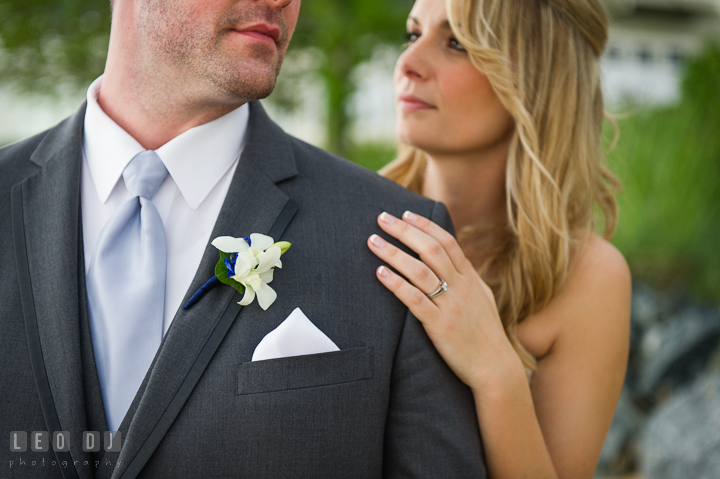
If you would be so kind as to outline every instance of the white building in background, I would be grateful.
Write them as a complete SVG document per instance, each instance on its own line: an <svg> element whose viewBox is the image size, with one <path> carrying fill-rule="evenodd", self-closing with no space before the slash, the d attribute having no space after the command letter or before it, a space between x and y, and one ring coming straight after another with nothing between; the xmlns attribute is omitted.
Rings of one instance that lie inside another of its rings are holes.
<svg viewBox="0 0 720 479"><path fill-rule="evenodd" d="M602 80L606 101L611 107L626 101L642 104L671 104L678 101L683 67L688 58L698 53L709 38L720 39L720 0L603 0L611 17L609 42L601 64ZM394 140L395 115L393 85L393 66L401 50L390 48L377 52L372 61L359 67L356 73L357 92L350 105L356 118L351 134L357 142L386 142ZM75 111L84 97L84 92L58 98L20 96L7 89L0 88L0 144L26 137L50 127ZM296 92L301 97L299 110L292 114L282 113L266 103L271 115L290 133L311 143L323 145L325 132L324 99L320 82L308 78Z"/></svg>
<svg viewBox="0 0 720 479"><path fill-rule="evenodd" d="M611 105L628 101L641 104L671 104L678 101L683 68L687 59L699 53L710 39L720 40L720 0L604 0L611 19L608 45L602 63L602 78L606 100Z"/></svg>

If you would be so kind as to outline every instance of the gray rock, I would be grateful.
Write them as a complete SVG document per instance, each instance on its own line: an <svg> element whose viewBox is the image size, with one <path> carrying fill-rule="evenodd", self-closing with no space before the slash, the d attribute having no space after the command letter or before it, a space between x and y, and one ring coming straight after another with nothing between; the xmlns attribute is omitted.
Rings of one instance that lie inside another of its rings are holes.
<svg viewBox="0 0 720 479"><path fill-rule="evenodd" d="M720 479L720 373L707 374L699 379L689 388L677 394L669 401L654 411L649 418L643 435L641 451L641 466L644 479L673 479L689 477L696 479Z"/></svg>
<svg viewBox="0 0 720 479"><path fill-rule="evenodd" d="M638 283L633 285L631 308L632 322L645 329L651 327L657 320L662 307L661 302L656 292L646 285Z"/></svg>
<svg viewBox="0 0 720 479"><path fill-rule="evenodd" d="M627 388L624 388L614 415L613 420L602 450L597 470L602 473L615 475L633 471L637 462L637 437L645 421L644 415L632 400Z"/></svg>
<svg viewBox="0 0 720 479"><path fill-rule="evenodd" d="M667 295L657 293L653 288L641 282L633 282L631 317L630 351L626 381L626 385L633 391L637 391L642 369L647 360L661 346L662 336L658 337L658 334L664 331L666 321L678 307L678 300Z"/></svg>
<svg viewBox="0 0 720 479"><path fill-rule="evenodd" d="M635 392L647 398L659 399L658 394L666 394L690 382L704 371L710 358L720 343L720 315L716 311L690 307L686 307L665 322L660 322L651 327L644 335L641 346L642 365L640 370Z"/></svg>

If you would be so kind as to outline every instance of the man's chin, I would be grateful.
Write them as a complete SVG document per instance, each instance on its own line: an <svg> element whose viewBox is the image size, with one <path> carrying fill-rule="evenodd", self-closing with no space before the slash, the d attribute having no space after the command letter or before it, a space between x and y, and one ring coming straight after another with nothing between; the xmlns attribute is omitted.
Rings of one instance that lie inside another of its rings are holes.
<svg viewBox="0 0 720 479"><path fill-rule="evenodd" d="M230 98L243 101L243 102L257 100L265 98L271 94L275 87L277 75L274 66L264 65L249 65L229 76L229 69L218 75L214 75L211 79L217 89Z"/></svg>
<svg viewBox="0 0 720 479"><path fill-rule="evenodd" d="M273 92L275 85L274 80L271 84L267 84L260 86L254 88L249 91L236 91L236 98L246 98L246 101L254 101L266 98Z"/></svg>

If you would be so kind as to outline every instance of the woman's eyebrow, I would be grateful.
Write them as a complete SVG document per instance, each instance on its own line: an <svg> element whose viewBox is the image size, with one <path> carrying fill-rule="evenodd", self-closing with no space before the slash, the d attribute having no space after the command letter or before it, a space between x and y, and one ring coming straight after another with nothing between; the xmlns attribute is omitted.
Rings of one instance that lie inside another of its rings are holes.
<svg viewBox="0 0 720 479"><path fill-rule="evenodd" d="M448 20L444 20L439 26L439 28L444 29L450 30L452 28L451 27ZM420 26L420 23L417 18L413 17L414 16L409 16L408 19L409 20L415 24L419 26Z"/></svg>

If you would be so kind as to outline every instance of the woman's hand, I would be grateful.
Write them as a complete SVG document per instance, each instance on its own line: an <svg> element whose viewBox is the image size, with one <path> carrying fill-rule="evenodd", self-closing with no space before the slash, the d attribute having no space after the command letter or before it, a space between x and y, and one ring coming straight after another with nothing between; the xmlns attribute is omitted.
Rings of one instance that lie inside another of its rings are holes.
<svg viewBox="0 0 720 479"><path fill-rule="evenodd" d="M546 308L523 322L524 330L518 330L528 343L543 345L531 391L519 357L512 347L501 324L492 292L479 276L452 236L426 218L406 212L401 220L384 213L378 218L381 228L419 254L419 261L373 234L367 242L371 250L399 272L401 276L382 266L376 271L380 281L402 301L421 322L437 350L456 375L472 389L490 475L496 478L536 477L541 478L592 478L623 382L629 339L630 274L622 255L610 244L599 238L591 238L570 273L565 287ZM427 296L438 288L441 278L448 283L447 291L431 299Z"/></svg>
<svg viewBox="0 0 720 479"><path fill-rule="evenodd" d="M383 212L377 220L383 230L406 245L420 256L420 261L375 235L369 238L368 245L373 252L405 277L400 276L383 265L376 272L378 279L403 302L423 325L426 332L447 364L464 383L473 388L488 381L524 374L522 364L507 338L500 319L492 291L480 277L452 235L430 220L407 211L401 220ZM427 296L437 290L442 279L448 284L447 291L431 299Z"/></svg>

